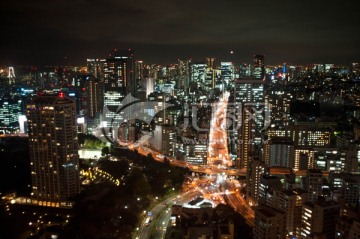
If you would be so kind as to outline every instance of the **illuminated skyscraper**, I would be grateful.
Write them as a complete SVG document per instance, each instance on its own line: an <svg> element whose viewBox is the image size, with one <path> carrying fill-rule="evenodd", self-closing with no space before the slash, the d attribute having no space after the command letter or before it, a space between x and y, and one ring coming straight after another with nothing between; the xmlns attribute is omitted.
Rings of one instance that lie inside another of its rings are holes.
<svg viewBox="0 0 360 239"><path fill-rule="evenodd" d="M65 94L71 98L76 100L76 105L77 115L82 115L92 119L98 114L102 112L103 108L103 99L104 95L103 82L99 79L94 77L94 75L86 74L81 74L83 75L78 75L72 79L72 86L76 87L68 90L63 89Z"/></svg>
<svg viewBox="0 0 360 239"><path fill-rule="evenodd" d="M207 65L204 63L193 63L192 65L191 63L190 74L190 78L191 86L196 86L196 88L202 88L205 83L206 75L206 69Z"/></svg>
<svg viewBox="0 0 360 239"><path fill-rule="evenodd" d="M222 87L226 88L233 85L234 77L235 69L234 71L234 66L232 62L221 62L220 66L221 72L221 81L223 85Z"/></svg>
<svg viewBox="0 0 360 239"><path fill-rule="evenodd" d="M21 109L22 101L20 100L16 100L8 99L10 100L3 99L5 100L0 100L0 128L1 128L8 132L13 132L18 129L19 129L18 120L18 119L21 114Z"/></svg>
<svg viewBox="0 0 360 239"><path fill-rule="evenodd" d="M148 77L150 78L145 78L146 88L146 97L150 96L148 95L154 92L154 78Z"/></svg>
<svg viewBox="0 0 360 239"><path fill-rule="evenodd" d="M283 125L287 125L289 121L290 115L290 105L291 101L293 98L290 92L289 92L277 90L275 91L268 91L265 95L265 101L271 108L271 123L277 125L275 126Z"/></svg>
<svg viewBox="0 0 360 239"><path fill-rule="evenodd" d="M248 77L251 75L251 70L250 65L244 64L246 63L241 63L239 66L239 78L243 78Z"/></svg>
<svg viewBox="0 0 360 239"><path fill-rule="evenodd" d="M195 165L202 165L206 164L207 156L207 145L198 143L196 144L190 144L184 145L185 157L185 161L188 163Z"/></svg>
<svg viewBox="0 0 360 239"><path fill-rule="evenodd" d="M207 68L206 73L205 82L204 87L207 92L209 92L215 88L215 82L216 74L216 70L212 68Z"/></svg>
<svg viewBox="0 0 360 239"><path fill-rule="evenodd" d="M238 160L237 165L241 168L246 167L248 161L251 154L253 154L256 150L255 146L260 144L261 140L261 131L264 127L265 122L264 107L264 98L263 81L259 79L251 78L243 78L235 81L234 92L234 98L236 107L242 111L238 113L237 121L238 120L239 129L236 135L238 139L237 150Z"/></svg>
<svg viewBox="0 0 360 239"><path fill-rule="evenodd" d="M249 164L247 165L246 186L247 184L246 189L247 201L251 206L255 206L258 202L259 194L260 178L265 172L266 167L265 163L258 158L253 157Z"/></svg>
<svg viewBox="0 0 360 239"><path fill-rule="evenodd" d="M207 57L209 58L206 58L207 62L207 68L211 68L210 69L214 68L214 62L216 58L211 57Z"/></svg>
<svg viewBox="0 0 360 239"><path fill-rule="evenodd" d="M104 79L104 67L106 60L107 59L87 59L87 72L92 75L96 78L102 80Z"/></svg>
<svg viewBox="0 0 360 239"><path fill-rule="evenodd" d="M154 137L150 140L150 144L159 152L160 152L165 155L172 155L172 142L175 138L175 134L176 130L174 126L168 125L156 125L154 132Z"/></svg>
<svg viewBox="0 0 360 239"><path fill-rule="evenodd" d="M179 78L178 83L178 88L180 88L184 89L186 95L189 89L190 70L190 67L191 59L179 59L178 62L179 66L178 67L178 74Z"/></svg>
<svg viewBox="0 0 360 239"><path fill-rule="evenodd" d="M262 80L256 79L249 77L241 79L237 79L235 82L235 101L241 103L263 103L264 101L264 84Z"/></svg>
<svg viewBox="0 0 360 239"><path fill-rule="evenodd" d="M136 90L135 76L134 69L135 65L133 52L131 49L124 51L117 51L116 49L111 52L110 56L104 64L104 107L107 107L108 110L105 114L107 125L110 128L110 121L116 118L118 120L122 120L121 115L115 113L117 109L118 109L122 101L130 92L134 97Z"/></svg>
<svg viewBox="0 0 360 239"><path fill-rule="evenodd" d="M143 61L137 60L135 63L135 78L138 79L142 79L144 76L144 71L143 73L144 68L144 64Z"/></svg>
<svg viewBox="0 0 360 239"><path fill-rule="evenodd" d="M27 112L29 132L30 161L31 167L32 189L32 195L39 205L56 206L62 206L65 201L79 193L80 186L79 181L78 144L75 115L75 102L61 93L58 95L45 95L37 96L27 107Z"/></svg>
<svg viewBox="0 0 360 239"><path fill-rule="evenodd" d="M258 79L264 79L265 75L265 66L264 62L265 60L265 56L263 55L254 55L254 59L252 73L253 76Z"/></svg>
<svg viewBox="0 0 360 239"><path fill-rule="evenodd" d="M143 61L138 60L136 61L135 62L135 74L134 78L135 90L135 97L143 99L146 99L146 85L144 75L144 65Z"/></svg>
<svg viewBox="0 0 360 239"><path fill-rule="evenodd" d="M104 64L104 69L105 97L104 102L105 106L118 106L122 99L130 92L134 97L136 89L134 67L135 67L133 51L130 49L127 51L117 51L116 49L111 52L110 56Z"/></svg>
<svg viewBox="0 0 360 239"><path fill-rule="evenodd" d="M93 77L88 77L85 83L85 88L87 104L87 116L94 118L97 113L101 113L103 109L103 104L104 98L103 100L104 93L103 86L103 82Z"/></svg>

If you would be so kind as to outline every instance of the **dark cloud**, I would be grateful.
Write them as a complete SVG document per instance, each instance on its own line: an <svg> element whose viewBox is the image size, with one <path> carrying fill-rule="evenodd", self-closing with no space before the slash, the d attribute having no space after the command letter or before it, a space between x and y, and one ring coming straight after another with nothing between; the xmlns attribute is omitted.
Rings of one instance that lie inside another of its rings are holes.
<svg viewBox="0 0 360 239"><path fill-rule="evenodd" d="M359 8L354 0L348 1L290 1L276 0L272 1L258 0L253 1L227 0L218 1L208 0L158 1L138 0L129 1L117 0L59 0L55 1L35 0L26 1L6 1L0 3L2 30L0 49L0 64L63 64L65 55L74 64L84 63L86 57L105 57L111 48L134 48L138 57L152 63L172 63L179 57L192 57L200 60L206 56L214 56L221 60L230 59L237 61L249 61L253 53L266 54L268 64L291 62L295 64L318 62L347 63L360 60L360 29ZM230 49L235 51L234 56L229 56Z"/></svg>

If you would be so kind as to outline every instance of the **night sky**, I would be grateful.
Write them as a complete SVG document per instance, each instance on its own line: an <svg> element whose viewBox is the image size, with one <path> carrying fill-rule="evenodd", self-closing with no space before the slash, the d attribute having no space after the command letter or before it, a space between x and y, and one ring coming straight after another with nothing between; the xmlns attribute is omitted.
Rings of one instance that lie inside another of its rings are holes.
<svg viewBox="0 0 360 239"><path fill-rule="evenodd" d="M177 62L178 58L192 57L194 61L200 61L209 56L215 57L219 60L232 60L236 62L251 62L253 54L266 54L266 64L280 64L286 62L290 64L329 63L348 64L352 62L360 62L360 6L356 0L333 1L313 0L289 0L285 1L269 0L256 1L228 0L163 0L130 0L126 1L120 0L35 0L13 1L9 0L0 2L0 20L1 24L0 47L0 65L40 65L63 64L85 64L87 58L105 58L111 49L134 49L136 57L148 63L168 64ZM234 54L230 55L232 49Z"/></svg>

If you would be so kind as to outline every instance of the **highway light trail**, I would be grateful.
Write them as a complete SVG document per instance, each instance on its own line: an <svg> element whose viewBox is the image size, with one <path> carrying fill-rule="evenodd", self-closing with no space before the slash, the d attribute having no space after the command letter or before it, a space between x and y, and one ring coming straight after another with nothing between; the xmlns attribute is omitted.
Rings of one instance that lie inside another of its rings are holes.
<svg viewBox="0 0 360 239"><path fill-rule="evenodd" d="M230 93L225 91L220 98L218 102L213 105L211 121L210 132L209 137L208 156L207 160L209 165L218 165L226 167L231 166L230 158L228 153L227 138L227 128L226 119L228 100Z"/></svg>

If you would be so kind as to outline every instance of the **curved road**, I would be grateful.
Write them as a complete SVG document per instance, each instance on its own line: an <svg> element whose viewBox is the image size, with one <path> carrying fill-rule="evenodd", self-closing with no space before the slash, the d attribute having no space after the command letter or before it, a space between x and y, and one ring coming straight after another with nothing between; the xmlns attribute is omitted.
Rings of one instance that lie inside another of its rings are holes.
<svg viewBox="0 0 360 239"><path fill-rule="evenodd" d="M152 221L148 225L144 225L147 217L145 217L141 225L135 238L140 239L160 239L165 238L166 229L168 225L171 214L171 205L176 204L182 205L192 200L193 198L201 195L201 193L195 190L193 190L174 196L161 202L149 211L151 214Z"/></svg>

